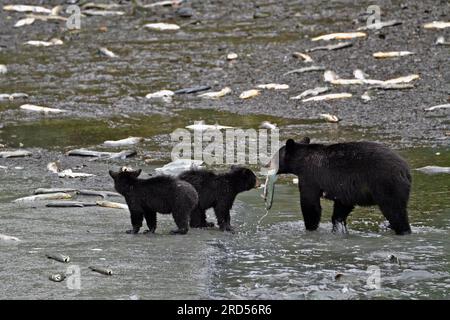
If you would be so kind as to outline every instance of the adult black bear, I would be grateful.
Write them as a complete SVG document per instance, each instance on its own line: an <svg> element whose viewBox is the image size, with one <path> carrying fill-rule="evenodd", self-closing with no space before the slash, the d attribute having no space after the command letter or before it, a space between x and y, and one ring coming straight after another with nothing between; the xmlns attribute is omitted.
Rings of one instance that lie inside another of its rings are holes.
<svg viewBox="0 0 450 320"><path fill-rule="evenodd" d="M193 185L197 191L199 196L198 207L193 212L191 216L190 226L193 228L206 227L212 227L215 223L207 223L205 211L210 208L214 208L215 213L219 227L223 231L233 231L230 222L230 209L232 208L235 198L239 193L249 190L258 186L258 180L253 172L249 169L237 166L232 166L228 172L222 173L216 173L212 171L204 169L194 169L184 172L179 175L179 179L186 181Z"/></svg>
<svg viewBox="0 0 450 320"><path fill-rule="evenodd" d="M320 197L335 201L332 218L334 232L343 224L346 231L346 220L355 205L365 206L378 205L393 230L400 235L411 233L407 211L407 205L409 198L411 183L411 177L408 164L398 155L383 145L372 142L359 142L339 143L330 145L310 144L310 139L306 137L301 142L297 143L290 138L278 152L271 161L271 167L276 168L278 159L278 174L291 173L299 177L300 202L306 230L317 230L321 216Z"/></svg>
<svg viewBox="0 0 450 320"><path fill-rule="evenodd" d="M122 168L119 172L108 171L110 175L114 180L115 190L125 197L128 206L130 211L131 222L133 229L126 232L137 234L142 226L144 216L149 230L145 231L154 233L157 223L157 212L164 214L172 213L173 217L178 229L170 231L173 234L187 234L189 227L189 221L191 213L198 203L198 196L194 187L190 184L184 181L168 176L161 175L147 179L137 179L141 172L140 169L136 171Z"/></svg>

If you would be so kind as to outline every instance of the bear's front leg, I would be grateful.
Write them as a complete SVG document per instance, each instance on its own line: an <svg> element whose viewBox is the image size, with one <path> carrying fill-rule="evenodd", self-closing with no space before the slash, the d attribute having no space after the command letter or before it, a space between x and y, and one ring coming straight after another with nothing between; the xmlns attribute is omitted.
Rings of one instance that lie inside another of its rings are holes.
<svg viewBox="0 0 450 320"><path fill-rule="evenodd" d="M156 229L157 223L157 216L156 212L154 212L146 210L144 214L145 219L148 227L149 229L144 231L145 235L147 233L154 233Z"/></svg>
<svg viewBox="0 0 450 320"><path fill-rule="evenodd" d="M231 207L228 205L221 203L219 203L214 209L217 219L217 220L220 230L224 231L228 231L234 233L234 229L231 225L230 211Z"/></svg>
<svg viewBox="0 0 450 320"><path fill-rule="evenodd" d="M174 234L187 234L189 227L190 213L185 211L179 210L172 212L173 217L178 229L173 230L169 233Z"/></svg>
<svg viewBox="0 0 450 320"><path fill-rule="evenodd" d="M304 218L305 228L309 231L313 231L317 229L319 225L321 217L321 211L320 198L322 193L319 188L315 188L309 187L306 183L306 186L301 186L300 200L301 210ZM300 191L300 184L299 189Z"/></svg>
<svg viewBox="0 0 450 320"><path fill-rule="evenodd" d="M130 214L131 222L133 229L129 230L126 231L127 234L137 234L142 226L143 218L144 214L142 210L136 209L131 209L130 207Z"/></svg>

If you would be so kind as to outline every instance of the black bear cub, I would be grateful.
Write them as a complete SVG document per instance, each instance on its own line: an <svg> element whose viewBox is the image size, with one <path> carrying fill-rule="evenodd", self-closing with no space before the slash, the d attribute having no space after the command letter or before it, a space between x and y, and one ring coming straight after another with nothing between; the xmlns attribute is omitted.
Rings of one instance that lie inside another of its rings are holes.
<svg viewBox="0 0 450 320"><path fill-rule="evenodd" d="M109 171L110 176L114 179L114 183L116 191L125 197L128 206L130 211L132 230L128 230L127 233L137 234L142 226L143 218L145 218L149 230L145 231L144 233L150 232L154 233L157 223L157 217L156 213L168 214L172 213L173 217L178 229L170 231L173 234L187 234L189 227L189 222L191 213L198 203L198 196L196 191L192 185L184 181L168 176L161 175L147 179L137 179L142 170L132 170L123 168L118 172Z"/></svg>
<svg viewBox="0 0 450 320"><path fill-rule="evenodd" d="M207 227L211 227L215 224L206 222L206 215L205 211L210 208L214 208L215 213L219 227L223 231L233 231L230 222L230 210L232 207L236 196L240 193L251 189L257 187L259 183L254 173L249 169L237 166L232 166L228 172L222 173L216 173L212 171L204 169L194 169L184 172L179 175L179 179L186 181L193 185L197 191L199 196L199 200L197 208L192 213L190 223L191 228Z"/></svg>
<svg viewBox="0 0 450 320"><path fill-rule="evenodd" d="M310 139L306 137L298 143L290 138L271 161L271 167L278 168L278 174L291 173L297 175L299 179L300 202L306 230L317 230L321 216L320 197L335 201L332 217L333 231L337 231L341 225L346 232L346 220L355 205L365 206L378 205L383 214L396 234L402 235L411 233L408 217L407 208L411 185L411 177L409 167L405 160L386 147L378 143L370 142L357 142L339 143L330 145L316 144L310 144Z"/></svg>

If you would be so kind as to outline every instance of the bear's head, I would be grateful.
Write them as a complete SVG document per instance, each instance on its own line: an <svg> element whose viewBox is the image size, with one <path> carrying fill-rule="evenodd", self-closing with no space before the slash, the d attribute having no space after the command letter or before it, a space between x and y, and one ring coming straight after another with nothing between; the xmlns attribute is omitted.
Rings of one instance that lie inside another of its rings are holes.
<svg viewBox="0 0 450 320"><path fill-rule="evenodd" d="M276 170L277 174L282 174L295 173L295 164L303 157L302 152L304 150L304 146L310 143L310 137L305 137L297 143L292 139L288 139L285 146L281 147L278 152L274 155L269 163L266 167L270 170Z"/></svg>
<svg viewBox="0 0 450 320"><path fill-rule="evenodd" d="M130 187L135 181L141 173L142 169L134 170L130 169L130 168L123 167L117 172L110 170L109 171L110 176L113 178L116 191L123 195L127 193L130 189Z"/></svg>
<svg viewBox="0 0 450 320"><path fill-rule="evenodd" d="M232 177L232 180L234 184L234 188L239 192L247 191L257 187L259 187L260 183L253 171L247 168L233 165L230 169L229 173Z"/></svg>

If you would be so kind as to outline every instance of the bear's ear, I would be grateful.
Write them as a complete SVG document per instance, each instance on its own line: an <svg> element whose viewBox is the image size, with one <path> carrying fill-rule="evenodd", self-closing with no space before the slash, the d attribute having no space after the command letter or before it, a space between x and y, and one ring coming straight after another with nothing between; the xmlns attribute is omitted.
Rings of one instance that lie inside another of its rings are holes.
<svg viewBox="0 0 450 320"><path fill-rule="evenodd" d="M295 141L292 139L288 139L286 143L286 151L289 152L293 151L295 147Z"/></svg>
<svg viewBox="0 0 450 320"><path fill-rule="evenodd" d="M129 171L130 176L131 176L135 178L136 178L141 174L142 170L140 169L133 171Z"/></svg>
<svg viewBox="0 0 450 320"><path fill-rule="evenodd" d="M111 170L109 170L109 175L114 179L116 179L118 176L120 174Z"/></svg>
<svg viewBox="0 0 450 320"><path fill-rule="evenodd" d="M300 143L305 144L310 144L310 138L308 137L304 137L300 142Z"/></svg>

